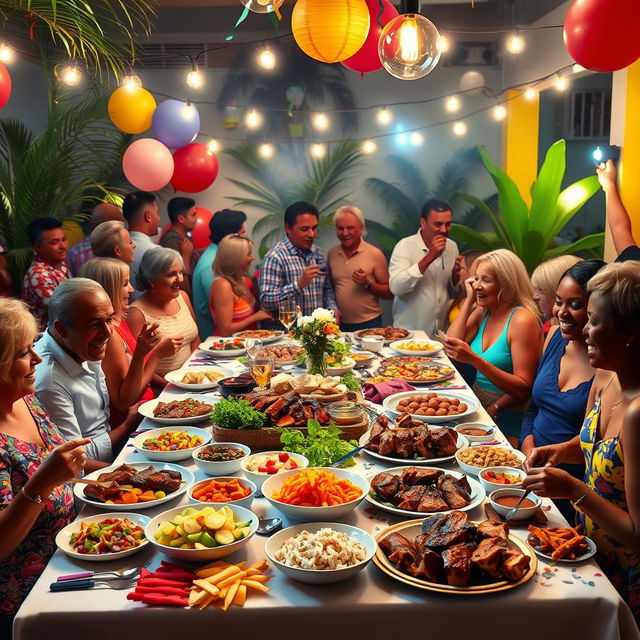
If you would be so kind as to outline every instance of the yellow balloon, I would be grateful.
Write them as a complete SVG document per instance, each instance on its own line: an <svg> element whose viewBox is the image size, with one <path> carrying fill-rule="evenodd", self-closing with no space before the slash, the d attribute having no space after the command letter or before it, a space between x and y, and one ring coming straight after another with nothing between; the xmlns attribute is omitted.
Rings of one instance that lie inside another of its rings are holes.
<svg viewBox="0 0 640 640"><path fill-rule="evenodd" d="M108 103L108 110L109 116L116 127L127 133L136 134L146 131L151 125L153 113L156 107L156 101L150 92L143 88L135 86L121 86L112 93Z"/></svg>
<svg viewBox="0 0 640 640"><path fill-rule="evenodd" d="M62 226L66 236L69 248L70 247L80 241L84 238L84 234L82 229L77 222L68 220L64 220Z"/></svg>
<svg viewBox="0 0 640 640"><path fill-rule="evenodd" d="M298 0L294 6L291 23L294 37L298 45L308 56L325 63L333 63L345 60L355 54L363 45L367 37L370 24L370 15L365 0Z"/></svg>

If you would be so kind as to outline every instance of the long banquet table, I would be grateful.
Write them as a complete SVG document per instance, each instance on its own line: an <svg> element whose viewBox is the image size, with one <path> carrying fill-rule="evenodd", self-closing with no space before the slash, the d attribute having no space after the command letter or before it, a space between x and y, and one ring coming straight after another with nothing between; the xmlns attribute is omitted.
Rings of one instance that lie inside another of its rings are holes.
<svg viewBox="0 0 640 640"><path fill-rule="evenodd" d="M152 547L117 562L79 562L57 551L19 611L14 624L14 640L67 640L72 639L111 640L152 637L156 639L223 637L237 639L277 636L307 640L362 637L367 640L405 638L515 638L527 640L579 638L583 640L640 639L640 635L629 609L593 560L577 564L550 565L540 558L535 576L522 586L495 594L478 596L442 595L405 586L382 573L372 562L353 579L329 586L314 586L292 581L273 568L269 594L251 594L244 607L232 607L226 612L211 608L202 611L172 607L148 607L125 599L128 591L96 586L92 590L54 593L47 587L61 575L90 570L118 570L148 564L154 570L165 556ZM360 527L375 535L382 529L404 519L375 509L365 501L342 522ZM246 547L225 559L231 562L255 561L264 557L265 538L255 535ZM366 475L389 466L361 452L355 470ZM283 516L264 499L255 499L251 509L260 517ZM551 526L566 526L566 522L549 500L543 501ZM128 443L115 462L147 461ZM189 501L185 495L169 503L140 512L152 516ZM482 408L467 420L492 423ZM197 480L207 478L190 460L180 463L194 471ZM468 512L472 519L485 519L481 505ZM162 393L167 397L184 391L170 385ZM511 524L514 533L526 538L526 527ZM232 360L225 368L238 372L243 366ZM79 517L99 513L96 509L85 507ZM146 419L140 429L159 426ZM203 359L203 352L196 352L191 360ZM465 384L458 374L452 384ZM414 339L423 339L427 336L415 331ZM386 347L380 354L392 355ZM441 468L458 468L453 463ZM295 523L284 520L284 526Z"/></svg>

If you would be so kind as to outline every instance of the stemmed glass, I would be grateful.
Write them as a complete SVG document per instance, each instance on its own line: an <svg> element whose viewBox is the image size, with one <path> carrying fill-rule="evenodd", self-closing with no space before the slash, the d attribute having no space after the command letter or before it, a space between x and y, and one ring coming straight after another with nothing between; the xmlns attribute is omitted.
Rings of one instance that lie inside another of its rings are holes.
<svg viewBox="0 0 640 640"><path fill-rule="evenodd" d="M288 298L280 302L279 307L279 321L287 330L289 332L297 319L298 311L298 307L295 298Z"/></svg>
<svg viewBox="0 0 640 640"><path fill-rule="evenodd" d="M246 351L248 358L255 358L263 348L263 341L260 339L249 338L245 339Z"/></svg>
<svg viewBox="0 0 640 640"><path fill-rule="evenodd" d="M249 362L249 370L259 389L265 389L270 381L274 371L274 360L271 358L258 358L254 357Z"/></svg>

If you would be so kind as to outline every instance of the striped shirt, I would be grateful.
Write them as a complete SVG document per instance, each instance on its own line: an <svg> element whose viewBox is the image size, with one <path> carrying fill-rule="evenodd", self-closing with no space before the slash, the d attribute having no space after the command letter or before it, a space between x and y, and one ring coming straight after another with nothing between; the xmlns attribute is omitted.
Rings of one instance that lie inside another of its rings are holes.
<svg viewBox="0 0 640 640"><path fill-rule="evenodd" d="M295 298L300 306L304 315L310 315L316 308L337 309L337 306L331 282L328 276L326 259L322 251L314 246L308 251L299 250L289 239L285 238L271 249L266 255L262 265L259 282L260 300L261 306L277 316L279 302L289 298ZM298 287L297 281L302 274L304 268L313 264L317 264L325 269L325 273L319 275L304 290Z"/></svg>

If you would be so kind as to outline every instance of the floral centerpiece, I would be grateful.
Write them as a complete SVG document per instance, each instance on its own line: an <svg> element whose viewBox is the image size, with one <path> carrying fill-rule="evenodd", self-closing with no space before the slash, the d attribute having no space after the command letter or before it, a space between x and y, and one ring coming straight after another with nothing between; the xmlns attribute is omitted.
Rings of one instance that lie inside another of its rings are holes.
<svg viewBox="0 0 640 640"><path fill-rule="evenodd" d="M332 311L322 308L318 308L309 316L303 316L298 319L294 332L294 337L300 341L306 352L308 372L314 374L326 375L327 367L326 357L333 356L336 362L340 362L344 354L349 353L351 347L342 340L340 330Z"/></svg>

